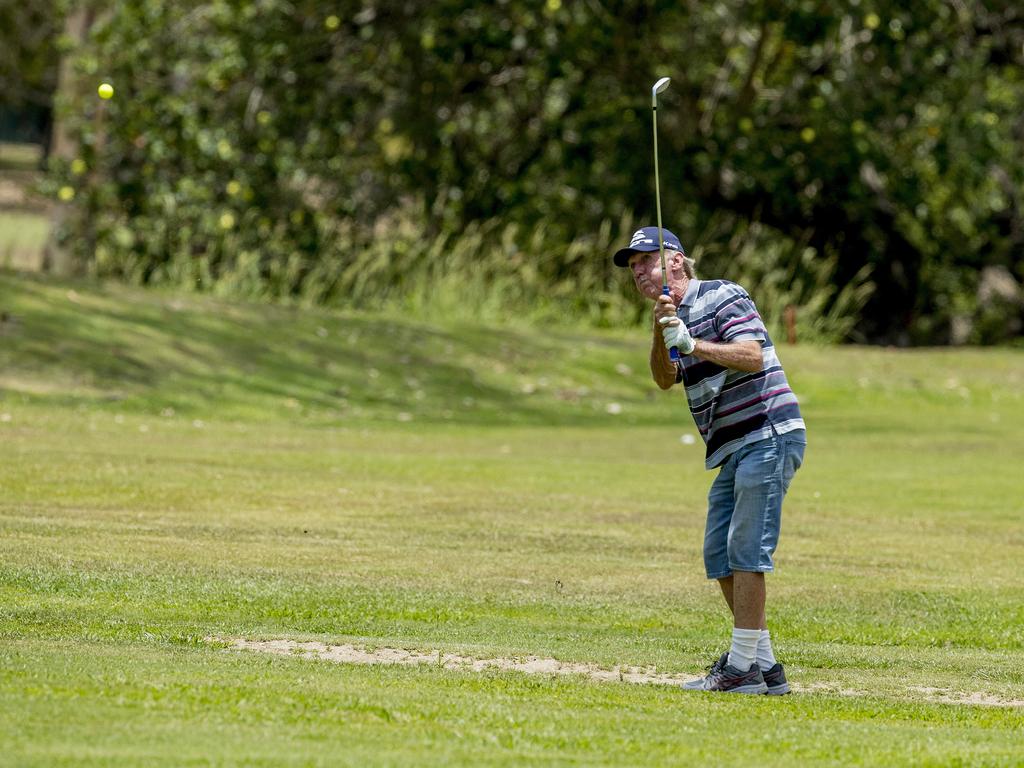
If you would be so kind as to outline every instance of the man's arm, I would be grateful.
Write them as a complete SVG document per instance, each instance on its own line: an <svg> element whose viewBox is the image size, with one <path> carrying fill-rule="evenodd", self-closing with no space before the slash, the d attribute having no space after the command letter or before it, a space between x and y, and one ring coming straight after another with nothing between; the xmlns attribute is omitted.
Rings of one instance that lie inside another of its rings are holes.
<svg viewBox="0 0 1024 768"><path fill-rule="evenodd" d="M685 338L688 347L690 343L696 344L690 354L729 369L754 373L763 369L763 362L761 342L754 340L718 343L695 339L691 342L688 333ZM677 367L671 360L666 345L666 323L679 327L679 320L675 316L676 308L670 297L658 297L655 308L654 334L650 356L650 366L653 379L661 389L668 390L676 383Z"/></svg>
<svg viewBox="0 0 1024 768"><path fill-rule="evenodd" d="M730 369L753 373L763 370L763 360L761 343L753 340L722 343L711 342L698 339L694 350L692 354L700 359L709 361ZM652 353L652 372L654 366Z"/></svg>
<svg viewBox="0 0 1024 768"><path fill-rule="evenodd" d="M654 382L663 390L668 390L676 383L677 367L670 359L668 350L665 346L660 325L656 321L654 328L650 359L650 366Z"/></svg>

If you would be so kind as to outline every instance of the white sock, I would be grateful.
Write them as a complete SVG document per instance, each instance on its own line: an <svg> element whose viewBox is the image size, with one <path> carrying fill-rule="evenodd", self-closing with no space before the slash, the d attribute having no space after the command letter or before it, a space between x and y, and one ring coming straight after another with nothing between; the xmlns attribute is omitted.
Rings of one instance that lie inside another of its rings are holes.
<svg viewBox="0 0 1024 768"><path fill-rule="evenodd" d="M763 671L771 668L777 663L773 651L771 643L769 630L765 629L760 631L760 637L757 644L756 659L758 664Z"/></svg>
<svg viewBox="0 0 1024 768"><path fill-rule="evenodd" d="M727 663L741 671L748 671L754 663L757 655L758 644L761 634L761 630L755 629L733 628L732 643Z"/></svg>

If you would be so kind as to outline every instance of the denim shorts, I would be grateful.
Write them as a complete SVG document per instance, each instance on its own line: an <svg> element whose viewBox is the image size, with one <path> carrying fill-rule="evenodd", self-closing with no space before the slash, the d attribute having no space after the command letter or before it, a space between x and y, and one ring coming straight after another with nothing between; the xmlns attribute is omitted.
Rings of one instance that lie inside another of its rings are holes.
<svg viewBox="0 0 1024 768"><path fill-rule="evenodd" d="M771 572L774 568L772 557L778 542L781 520L782 502L793 476L802 464L807 436L803 429L781 435L773 433L771 437L741 447L730 456L722 466L709 492L709 504L703 552L707 576L711 579L727 577L735 570L747 572Z"/></svg>

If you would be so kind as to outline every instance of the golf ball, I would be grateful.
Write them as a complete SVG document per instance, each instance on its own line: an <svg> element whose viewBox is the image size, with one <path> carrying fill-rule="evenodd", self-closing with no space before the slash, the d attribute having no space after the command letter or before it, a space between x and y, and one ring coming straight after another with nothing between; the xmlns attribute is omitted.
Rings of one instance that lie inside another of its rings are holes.
<svg viewBox="0 0 1024 768"><path fill-rule="evenodd" d="M113 86L108 83L101 83L98 88L98 95L103 99L109 99L113 97L114 93Z"/></svg>

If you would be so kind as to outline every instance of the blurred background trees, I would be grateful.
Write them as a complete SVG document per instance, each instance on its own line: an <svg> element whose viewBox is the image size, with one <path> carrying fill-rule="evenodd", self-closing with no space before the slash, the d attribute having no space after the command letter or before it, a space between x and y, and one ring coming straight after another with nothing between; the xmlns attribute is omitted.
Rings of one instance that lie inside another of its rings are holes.
<svg viewBox="0 0 1024 768"><path fill-rule="evenodd" d="M99 7L84 43L54 39L72 7L55 6L40 24L26 5L3 5L4 39L24 28L51 30L40 38L22 34L21 69L33 83L56 82L47 66L60 42L78 76L67 79L57 114L76 151L51 160L49 191L65 205L57 238L78 270L147 283L170 283L235 294L364 305L384 301L425 308L433 302L619 322L644 312L607 255L654 213L648 88L661 75L673 77L659 116L666 224L680 235L704 275L745 281L775 324L789 303L816 336L886 343L998 342L1021 334L1024 258L1024 11L1018 2L807 1L687 3L627 0L313 2L309 0L122 0ZM115 84L115 99L100 102L94 90L102 80Z"/></svg>
<svg viewBox="0 0 1024 768"><path fill-rule="evenodd" d="M57 46L61 14L57 12L56 4L49 0L27 3L20 0L0 0L0 94L0 139L17 138L27 142L46 143L48 139L49 125L54 92L56 88L58 53Z"/></svg>

